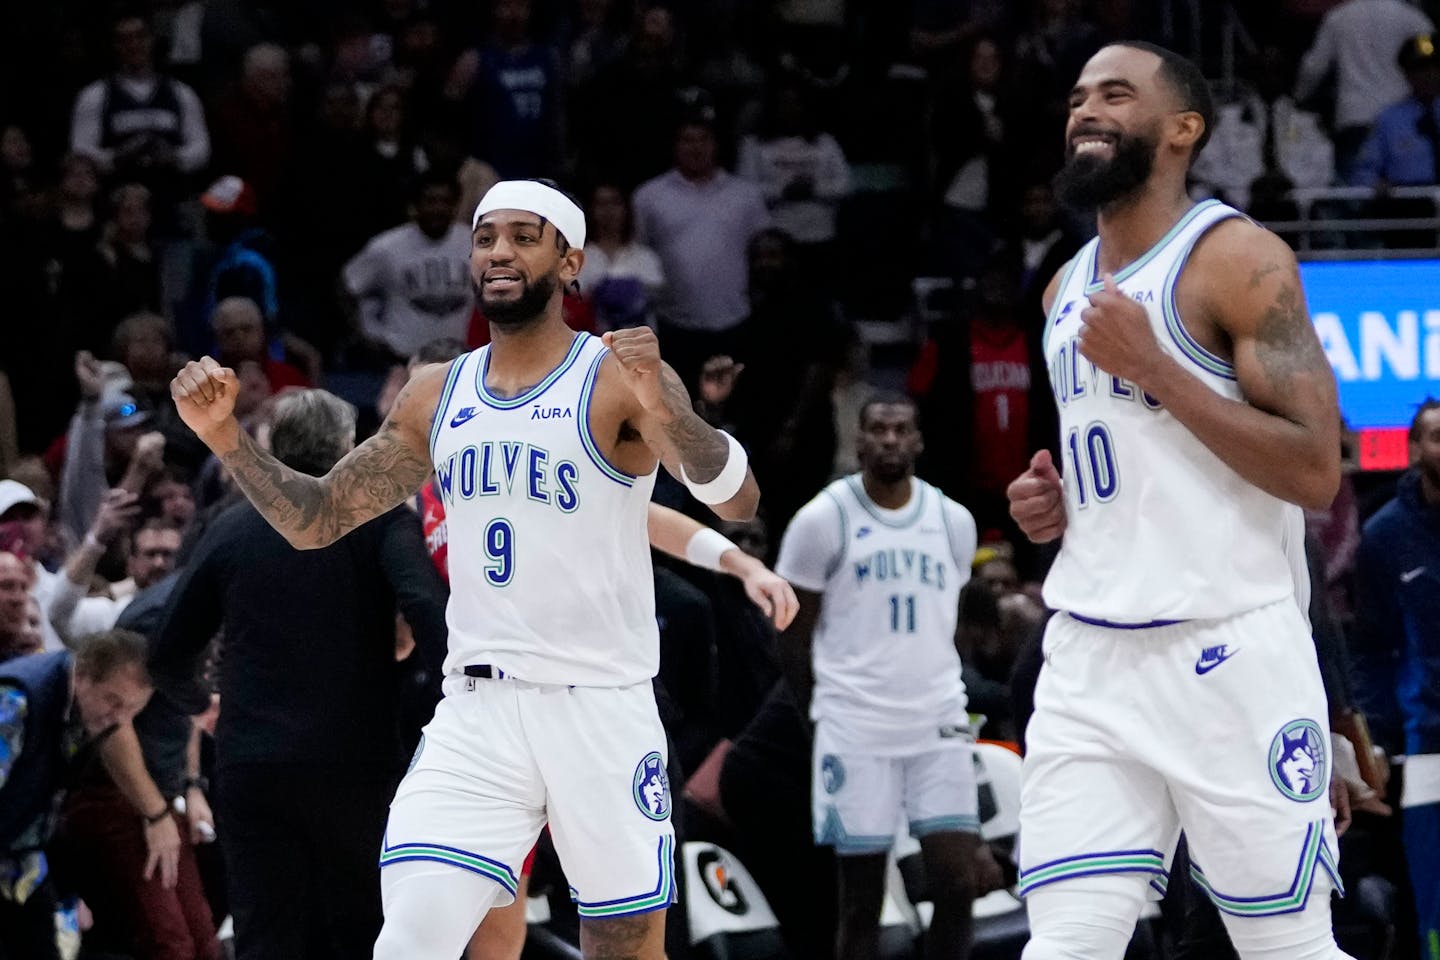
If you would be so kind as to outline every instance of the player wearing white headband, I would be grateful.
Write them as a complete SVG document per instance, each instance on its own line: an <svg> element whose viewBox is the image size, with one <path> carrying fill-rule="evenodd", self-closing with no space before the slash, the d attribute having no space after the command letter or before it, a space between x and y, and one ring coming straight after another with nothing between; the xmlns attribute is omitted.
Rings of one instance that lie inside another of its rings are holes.
<svg viewBox="0 0 1440 960"><path fill-rule="evenodd" d="M385 924L375 948L376 960L449 960L459 955L487 909L511 902L523 859L547 821L582 916L581 947L586 957L663 958L664 916L676 892L666 745L650 683L658 668L658 640L645 517L659 462L723 519L753 517L760 493L739 444L698 417L678 376L662 361L654 332L638 327L595 337L570 331L561 315L562 294L584 263L585 217L571 198L543 181L504 181L487 192L474 216L471 272L493 338L488 346L415 373L380 429L321 478L298 474L262 451L232 415L239 381L209 357L186 365L171 385L183 420L208 444L258 510L297 548L320 548L406 500L435 473L447 510L451 586L445 694L393 802L381 859Z"/></svg>

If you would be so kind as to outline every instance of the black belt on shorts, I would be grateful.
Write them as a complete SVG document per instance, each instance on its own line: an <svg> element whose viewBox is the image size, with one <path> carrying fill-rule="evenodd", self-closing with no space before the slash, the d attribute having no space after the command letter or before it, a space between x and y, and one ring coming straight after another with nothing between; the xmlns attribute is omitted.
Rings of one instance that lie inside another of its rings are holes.
<svg viewBox="0 0 1440 960"><path fill-rule="evenodd" d="M493 679L506 679L506 674L500 669L488 664L476 664L463 667L463 675L474 678Z"/></svg>

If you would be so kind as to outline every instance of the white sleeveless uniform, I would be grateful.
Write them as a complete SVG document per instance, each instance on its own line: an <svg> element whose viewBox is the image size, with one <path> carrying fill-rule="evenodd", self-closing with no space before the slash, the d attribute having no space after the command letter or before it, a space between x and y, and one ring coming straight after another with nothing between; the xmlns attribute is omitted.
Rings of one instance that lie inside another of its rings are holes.
<svg viewBox="0 0 1440 960"><path fill-rule="evenodd" d="M522 863L547 820L582 917L610 917L665 908L675 896L666 739L656 711L651 680L658 668L658 639L646 515L655 474L631 477L604 460L590 431L589 412L595 379L607 351L596 337L578 333L564 360L540 383L513 398L498 398L485 387L488 346L453 361L433 423L430 439L438 487L447 511L450 583L445 696L392 805L381 866L415 860L439 862L491 878L511 897Z"/></svg>
<svg viewBox="0 0 1440 960"><path fill-rule="evenodd" d="M874 854L890 848L902 810L915 837L944 830L978 830L973 754L960 661L954 644L960 589L968 581L975 548L975 524L968 511L925 482L913 479L910 502L896 510L881 509L867 495L858 474L832 482L795 517L783 540L776 571L800 588L823 593L813 639L814 691L810 716L816 721L812 799L816 842L834 846L839 854Z"/></svg>
<svg viewBox="0 0 1440 960"><path fill-rule="evenodd" d="M1301 910L1311 893L1339 884L1328 796L1330 753L1327 704L1300 596L1309 596L1298 509L1248 483L1135 385L1100 371L1076 350L1082 312L1097 289L1098 238L1084 247L1068 265L1046 320L1046 357L1060 413L1067 528L1058 558L1045 584L1045 599L1056 611L1044 639L1045 660L1027 733L1026 775L1022 805L1021 891L1099 874L1125 874L1163 889L1178 832L1185 829L1199 881L1225 914L1262 917ZM1242 401L1232 365L1197 344L1176 307L1175 288L1190 252L1209 228L1240 213L1214 200L1192 207L1152 249L1114 276L1121 290L1144 306L1160 345L1212 391ZM1246 283L1241 277L1212 279L1211 283Z"/></svg>

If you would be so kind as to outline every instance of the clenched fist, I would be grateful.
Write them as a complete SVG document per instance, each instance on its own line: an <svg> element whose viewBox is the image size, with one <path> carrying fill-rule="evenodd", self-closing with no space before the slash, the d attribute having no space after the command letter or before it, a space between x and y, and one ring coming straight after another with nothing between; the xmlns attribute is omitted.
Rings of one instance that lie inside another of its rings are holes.
<svg viewBox="0 0 1440 960"><path fill-rule="evenodd" d="M604 333L602 338L604 345L610 349L620 364L627 383L643 407L653 413L663 414L667 412L663 375L663 366L657 337L650 328L641 326Z"/></svg>
<svg viewBox="0 0 1440 960"><path fill-rule="evenodd" d="M238 378L232 369L224 367L207 355L198 361L188 362L177 374L171 384L171 393L182 420L202 441L215 435L218 430L234 425L234 405L239 392Z"/></svg>
<svg viewBox="0 0 1440 960"><path fill-rule="evenodd" d="M1066 525L1066 518L1062 480L1053 464L1048 450L1040 450L1032 459L1029 468L1007 487L1011 515L1019 527L1033 543L1047 543L1063 535Z"/></svg>

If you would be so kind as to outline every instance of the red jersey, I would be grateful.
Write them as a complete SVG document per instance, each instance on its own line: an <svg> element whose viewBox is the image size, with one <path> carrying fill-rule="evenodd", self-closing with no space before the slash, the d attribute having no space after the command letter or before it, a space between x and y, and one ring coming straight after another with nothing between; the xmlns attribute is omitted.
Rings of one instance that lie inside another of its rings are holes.
<svg viewBox="0 0 1440 960"><path fill-rule="evenodd" d="M972 325L970 338L971 380L974 396L975 479L978 489L1002 494L1010 482L1027 468L1030 457L1028 404L1031 378L1028 350L1023 332L1018 329L997 328L978 323Z"/></svg>
<svg viewBox="0 0 1440 960"><path fill-rule="evenodd" d="M426 545L431 557L442 577L448 582L448 537L446 515L444 505L437 491L435 482L432 480L423 487L417 496L417 511L421 519Z"/></svg>

